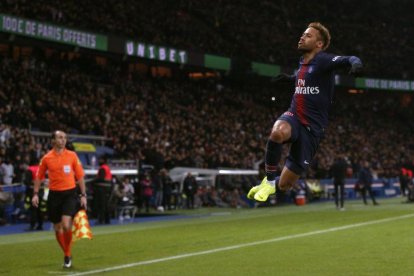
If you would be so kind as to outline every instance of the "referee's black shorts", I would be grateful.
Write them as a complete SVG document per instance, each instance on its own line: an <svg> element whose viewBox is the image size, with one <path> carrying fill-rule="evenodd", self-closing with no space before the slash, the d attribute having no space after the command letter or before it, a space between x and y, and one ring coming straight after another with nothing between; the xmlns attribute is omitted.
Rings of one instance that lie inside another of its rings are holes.
<svg viewBox="0 0 414 276"><path fill-rule="evenodd" d="M48 211L49 219L52 223L57 223L61 222L61 218L63 215L68 216L74 217L78 210L80 206L76 188L68 190L62 191L49 191L47 206Z"/></svg>

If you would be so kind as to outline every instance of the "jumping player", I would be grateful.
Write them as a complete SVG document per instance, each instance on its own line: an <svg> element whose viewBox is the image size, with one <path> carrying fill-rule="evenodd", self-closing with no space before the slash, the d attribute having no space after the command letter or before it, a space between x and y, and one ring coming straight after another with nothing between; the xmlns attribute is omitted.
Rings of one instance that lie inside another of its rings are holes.
<svg viewBox="0 0 414 276"><path fill-rule="evenodd" d="M78 209L78 195L76 189L76 179L79 183L79 187L81 192L80 199L81 206L86 210L87 206L84 177L84 172L81 164L75 152L65 149L67 140L66 135L63 131L55 131L52 135L52 143L53 149L48 152L41 160L34 184L34 194L32 200L33 206L38 207L39 201L38 194L41 182L45 177L46 170L48 171L49 181L49 192L47 204L49 219L53 223L55 232L56 238L64 253L64 261L63 268L70 268L72 265L71 247L72 239L72 220Z"/></svg>
<svg viewBox="0 0 414 276"><path fill-rule="evenodd" d="M276 192L276 185L282 190L288 190L299 178L302 173L306 171L315 154L328 122L328 112L332 102L334 87L334 71L339 68L351 66L350 73L358 73L362 68L362 61L356 56L337 56L324 52L329 46L331 37L327 28L318 22L310 23L298 42L298 49L302 54L296 76L292 76L295 80L295 92L289 109L276 120L267 143L265 157L265 166L266 176L260 184L251 188L248 194L248 198L263 202L267 200L268 196ZM280 177L276 177L277 166L281 158L282 146L285 142L291 144L289 153Z"/></svg>

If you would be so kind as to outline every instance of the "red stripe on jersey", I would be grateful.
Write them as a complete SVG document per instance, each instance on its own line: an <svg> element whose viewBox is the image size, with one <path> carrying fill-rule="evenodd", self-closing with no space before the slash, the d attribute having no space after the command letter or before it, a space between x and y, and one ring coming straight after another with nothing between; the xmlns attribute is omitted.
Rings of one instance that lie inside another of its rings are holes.
<svg viewBox="0 0 414 276"><path fill-rule="evenodd" d="M305 125L309 125L309 123L305 116L305 108L306 110L305 103L305 95L303 94L296 94L295 92L296 110L296 111L298 118L301 123ZM302 65L299 72L298 73L298 80L301 79L303 80L308 68L307 64L302 64ZM296 86L297 87L303 87L303 84L299 84L299 81Z"/></svg>

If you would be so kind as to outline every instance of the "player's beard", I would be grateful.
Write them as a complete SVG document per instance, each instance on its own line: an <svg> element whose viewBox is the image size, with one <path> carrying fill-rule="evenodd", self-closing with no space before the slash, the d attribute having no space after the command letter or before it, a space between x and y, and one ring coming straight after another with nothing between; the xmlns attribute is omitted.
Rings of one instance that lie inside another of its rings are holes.
<svg viewBox="0 0 414 276"><path fill-rule="evenodd" d="M312 51L311 49L305 48L302 47L302 48L299 47L297 48L299 52L303 54L308 53Z"/></svg>
<svg viewBox="0 0 414 276"><path fill-rule="evenodd" d="M298 43L297 50L301 52L301 53L309 51L306 49L306 45L303 43Z"/></svg>

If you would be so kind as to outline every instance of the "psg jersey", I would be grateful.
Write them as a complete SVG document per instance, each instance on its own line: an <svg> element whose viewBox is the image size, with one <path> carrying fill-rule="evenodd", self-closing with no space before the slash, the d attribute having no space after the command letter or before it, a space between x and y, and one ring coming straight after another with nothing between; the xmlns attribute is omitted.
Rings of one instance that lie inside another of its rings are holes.
<svg viewBox="0 0 414 276"><path fill-rule="evenodd" d="M295 114L301 123L312 130L312 132L321 136L328 123L328 113L332 102L335 80L334 70L339 68L349 66L357 58L352 56L337 56L320 51L309 63L304 63L302 57L299 63L299 69L296 74L295 83L295 90L289 110L291 113Z"/></svg>

